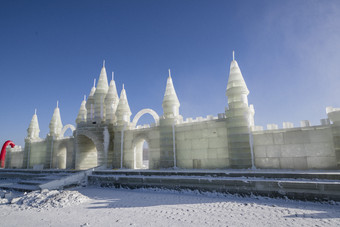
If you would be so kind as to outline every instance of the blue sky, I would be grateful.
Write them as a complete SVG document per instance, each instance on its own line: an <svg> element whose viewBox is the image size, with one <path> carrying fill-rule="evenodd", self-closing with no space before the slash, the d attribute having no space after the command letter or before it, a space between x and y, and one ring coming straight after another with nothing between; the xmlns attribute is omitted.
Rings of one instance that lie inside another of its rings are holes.
<svg viewBox="0 0 340 227"><path fill-rule="evenodd" d="M282 121L292 121L297 127L300 120L310 120L313 125L318 125L321 118L326 118L325 108L329 106L340 107L340 1L315 1L311 0L287 1L272 0L268 1L221 1L213 0L131 1L23 1L1 0L0 5L0 76L2 84L0 92L1 107L0 116L0 142L10 139L20 145L24 145L24 138L35 108L38 108L38 117L42 139L48 132L48 126L58 99L63 124L74 124L84 94L88 95L92 86L94 78L98 78L104 58L109 79L113 70L119 93L124 82L133 117L142 108L153 108L160 116L162 112L161 105L165 89L168 68L171 68L175 88L181 104L180 111L184 118L220 114L228 103L225 93L233 49L250 92L248 101L255 106L255 124L264 126L269 123L275 123L282 127ZM141 118L141 123L152 123L152 118L146 115Z"/></svg>

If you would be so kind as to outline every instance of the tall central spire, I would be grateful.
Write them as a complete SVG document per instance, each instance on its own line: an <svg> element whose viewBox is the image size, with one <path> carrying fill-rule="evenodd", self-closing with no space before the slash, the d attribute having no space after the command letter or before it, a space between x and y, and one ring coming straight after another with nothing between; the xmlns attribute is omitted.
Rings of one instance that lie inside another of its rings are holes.
<svg viewBox="0 0 340 227"><path fill-rule="evenodd" d="M105 120L105 103L104 105L106 95L108 91L108 84L107 75L105 67L105 59L103 62L103 66L101 70L96 90L94 94L94 98L95 114L94 120L99 123Z"/></svg>

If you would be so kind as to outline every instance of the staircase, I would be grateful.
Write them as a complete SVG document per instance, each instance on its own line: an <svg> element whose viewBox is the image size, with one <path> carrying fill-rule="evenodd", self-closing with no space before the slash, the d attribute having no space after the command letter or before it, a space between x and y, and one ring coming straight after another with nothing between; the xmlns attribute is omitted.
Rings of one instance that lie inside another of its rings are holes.
<svg viewBox="0 0 340 227"><path fill-rule="evenodd" d="M166 170L162 171L146 170L98 170L93 172L88 177L88 184L106 187L146 188L152 187L178 190L185 189L205 191L213 191L225 193L235 193L243 195L249 195L251 194L274 197L287 197L292 199L311 200L331 200L340 201L340 171L298 171L258 170L253 171L249 170L234 170L214 171L206 170L202 171L188 170Z"/></svg>
<svg viewBox="0 0 340 227"><path fill-rule="evenodd" d="M76 173L78 171L64 170L44 170L10 169L0 169L0 188L2 189L20 191L26 192L38 190L42 190L41 186L47 183L52 182L66 178Z"/></svg>

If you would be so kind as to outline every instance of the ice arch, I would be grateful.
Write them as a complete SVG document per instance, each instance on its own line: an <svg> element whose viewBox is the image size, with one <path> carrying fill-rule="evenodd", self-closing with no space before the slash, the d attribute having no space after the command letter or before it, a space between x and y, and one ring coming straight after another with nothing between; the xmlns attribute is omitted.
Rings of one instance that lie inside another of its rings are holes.
<svg viewBox="0 0 340 227"><path fill-rule="evenodd" d="M72 124L68 124L64 126L61 132L61 136L64 137L64 135L67 129L71 129L72 133L75 129L75 126L71 125Z"/></svg>
<svg viewBox="0 0 340 227"><path fill-rule="evenodd" d="M134 126L136 126L138 121L140 118L141 117L145 114L150 114L154 119L157 126L159 123L159 117L158 115L154 110L150 109L143 109L139 111L135 116L132 122Z"/></svg>

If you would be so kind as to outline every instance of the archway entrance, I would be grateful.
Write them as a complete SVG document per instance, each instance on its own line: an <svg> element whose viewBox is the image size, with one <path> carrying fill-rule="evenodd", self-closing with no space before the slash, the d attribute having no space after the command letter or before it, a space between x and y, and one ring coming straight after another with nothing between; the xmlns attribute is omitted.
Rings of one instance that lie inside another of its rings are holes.
<svg viewBox="0 0 340 227"><path fill-rule="evenodd" d="M78 135L77 137L78 151L76 162L76 169L86 169L98 166L97 149L94 143L89 137L82 135Z"/></svg>
<svg viewBox="0 0 340 227"><path fill-rule="evenodd" d="M135 144L134 149L134 169L149 169L149 146L148 142L144 139L141 139Z"/></svg>

